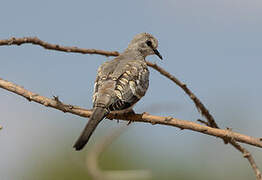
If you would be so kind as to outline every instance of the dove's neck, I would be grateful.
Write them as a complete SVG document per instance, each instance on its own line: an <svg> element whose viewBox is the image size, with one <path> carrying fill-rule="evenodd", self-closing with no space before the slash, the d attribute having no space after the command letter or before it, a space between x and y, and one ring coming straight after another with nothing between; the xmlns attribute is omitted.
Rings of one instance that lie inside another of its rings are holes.
<svg viewBox="0 0 262 180"><path fill-rule="evenodd" d="M145 60L145 58L146 56L138 50L136 49L127 48L121 55L125 57L125 59L132 59L141 60Z"/></svg>

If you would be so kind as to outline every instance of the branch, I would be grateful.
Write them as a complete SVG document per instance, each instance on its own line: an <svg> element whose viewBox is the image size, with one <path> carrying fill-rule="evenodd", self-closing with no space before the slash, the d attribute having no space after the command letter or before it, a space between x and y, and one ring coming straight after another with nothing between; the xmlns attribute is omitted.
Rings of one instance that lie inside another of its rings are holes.
<svg viewBox="0 0 262 180"><path fill-rule="evenodd" d="M230 141L230 144L233 146L242 153L244 158L247 158L256 176L256 178L257 180L261 180L262 178L261 172L259 171L258 166L257 166L253 157L249 151L244 148L235 141ZM260 139L261 141L261 138Z"/></svg>
<svg viewBox="0 0 262 180"><path fill-rule="evenodd" d="M200 113L208 120L208 125L211 127L218 128L218 126L215 121L213 117L209 112L207 109L199 99L195 96L191 90L187 88L186 84L185 84L181 82L175 77L166 71L162 68L157 65L150 62L147 62L147 65L153 68L172 81L185 91L186 94L192 99L195 104L195 105Z"/></svg>
<svg viewBox="0 0 262 180"><path fill-rule="evenodd" d="M73 47L62 46L57 44L51 44L41 40L36 37L30 37L18 38L12 37L12 38L4 40L0 40L0 46L7 45L19 45L31 43L32 44L41 46L46 49L67 52L79 53L86 54L95 54L109 56L118 56L119 54L118 52L114 51L108 51L92 49L88 49Z"/></svg>
<svg viewBox="0 0 262 180"><path fill-rule="evenodd" d="M232 131L214 128L198 124L190 121L182 120L176 118L170 117L164 117L151 115L147 113L139 114L121 114L111 113L106 117L109 119L117 119L121 120L130 121L150 123L154 125L159 124L173 126L182 129L187 129L209 135L217 137L229 139L233 139L240 142L256 146L262 148L262 143L259 138L256 138L238 133ZM40 104L57 109L66 113L67 112L80 116L85 117L90 117L92 110L88 110L80 107L62 103L56 96L52 99L42 96L27 90L22 87L8 81L4 80L0 78L0 87L7 90L19 95L25 98L30 101L33 101Z"/></svg>
<svg viewBox="0 0 262 180"><path fill-rule="evenodd" d="M150 179L152 178L152 174L150 171L146 170L127 170L115 171L117 170L109 171L105 171L101 170L98 164L98 160L100 156L111 143L125 130L127 126L123 127L123 126L113 131L108 135L103 137L100 141L96 142L87 155L86 165L89 173L94 180L118 180L139 179Z"/></svg>
<svg viewBox="0 0 262 180"><path fill-rule="evenodd" d="M96 54L108 56L117 56L120 54L114 50L113 52L100 50L90 49L85 49L74 47L67 47L48 43L41 40L36 37L32 38L33 37L15 38L14 37L6 40L0 40L0 45L19 45L29 43L41 46L47 49L60 51L87 54ZM204 124L208 125L207 126L219 129L219 128L214 119L202 102L193 94L193 92L188 89L187 86L162 68L150 62L147 62L147 65L153 68L172 81L182 88L185 92L193 101L198 110L207 120ZM237 143L235 138L221 137L226 144L228 142L242 153L245 158L247 158L253 169L256 175L257 180L262 180L261 173L256 165L254 160L250 153L244 148ZM53 107L63 111L67 113L66 109L73 109L74 107L70 105L67 105L59 107ZM60 104L61 103L56 97L54 102L50 103L56 103ZM74 113L74 111L70 113L78 114L79 113L84 113L81 111ZM51 106L47 102L46 106ZM140 117L143 119L143 116ZM76 109L78 108L80 107L76 107ZM30 98L27 99L31 100ZM122 119L125 120L127 119ZM146 121L141 121L144 122Z"/></svg>

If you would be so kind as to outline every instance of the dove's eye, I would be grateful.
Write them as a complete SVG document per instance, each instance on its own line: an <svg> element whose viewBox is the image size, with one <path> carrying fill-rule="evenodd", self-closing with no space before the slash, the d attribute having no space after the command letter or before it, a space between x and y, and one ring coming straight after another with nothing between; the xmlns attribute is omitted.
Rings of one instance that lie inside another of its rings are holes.
<svg viewBox="0 0 262 180"><path fill-rule="evenodd" d="M152 47L152 42L149 40L147 40L146 43L149 47Z"/></svg>

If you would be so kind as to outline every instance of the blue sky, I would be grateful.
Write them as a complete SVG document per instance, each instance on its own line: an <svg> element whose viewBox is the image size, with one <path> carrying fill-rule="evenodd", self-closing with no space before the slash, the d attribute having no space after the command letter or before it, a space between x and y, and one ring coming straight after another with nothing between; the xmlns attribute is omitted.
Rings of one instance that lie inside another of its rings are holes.
<svg viewBox="0 0 262 180"><path fill-rule="evenodd" d="M112 1L59 1L49 0L41 1L29 0L19 1L11 0L1 2L0 20L1 24L0 33L0 40L12 37L36 36L45 41L68 46L123 51L136 33L149 32L159 39L159 50L164 57L164 61L159 61L157 57L152 56L147 58L150 62L156 62L188 85L204 103L215 117L218 123L222 128L229 127L236 131L241 132L254 136L261 136L262 116L261 106L262 90L261 76L262 38L262 2L258 0L243 1L225 0L185 0L170 0L158 1L154 0ZM33 45L21 45L23 46L0 47L0 77L23 86L30 90L46 96L58 95L63 102L79 105L88 108L92 107L91 100L94 80L98 66L109 58L97 55L72 54L47 50ZM25 169L15 161L28 159L34 150L52 146L49 150L55 152L54 142L62 140L68 151L73 151L71 146L86 122L86 119L67 114L29 102L9 92L0 89L0 124L5 127L0 133L1 160L0 167L0 173L7 177L12 177L12 173L8 171L12 166L17 169L17 174ZM222 157L233 157L232 164L239 162L252 178L251 170L246 168L247 164L238 152L222 144L219 140L188 131L181 131L175 128L136 123L127 133L126 138L130 138L134 145L139 145L143 149L152 149L151 153L157 158L160 146L164 154L173 154L174 158L184 159L197 156L194 149L199 149L199 156L207 155L210 159L203 162L206 167L218 160L221 164L229 162L225 158L213 159L215 149L219 149ZM134 110L138 112L148 111L153 114L166 115L171 115L181 119L194 121L200 117L193 104L183 91L158 73L151 69L150 86L147 94ZM104 134L108 129L119 126L116 122L106 121L98 128L92 140ZM258 161L262 168L261 153L257 148L249 147L256 157L260 157ZM216 169L223 171L223 166ZM164 160L171 157L160 157ZM173 151L175 147L177 154Z"/></svg>

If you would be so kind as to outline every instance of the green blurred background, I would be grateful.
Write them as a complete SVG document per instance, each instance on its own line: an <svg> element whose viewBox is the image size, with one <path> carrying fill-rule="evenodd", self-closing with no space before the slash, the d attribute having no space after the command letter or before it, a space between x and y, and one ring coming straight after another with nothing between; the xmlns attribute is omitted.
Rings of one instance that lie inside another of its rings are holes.
<svg viewBox="0 0 262 180"><path fill-rule="evenodd" d="M159 39L159 50L165 59L161 62L155 57L147 57L149 61L156 62L188 85L208 108L222 128L230 127L235 131L261 138L262 115L261 100L262 35L262 2L258 0L243 1L223 0L175 0L91 1L85 0L69 1L47 0L43 1L31 0L3 0L1 4L0 19L0 39L6 39L11 37L36 36L51 43L88 48L123 51L136 33L149 32ZM0 124L4 127L0 132L0 180L67 180L72 179L85 180L90 178L86 166L86 155L94 144L110 134L118 127L127 123L106 120L99 126L87 147L81 152L75 152L72 146L87 121L87 119L48 108L26 100L0 88ZM224 145L222 140L195 132L157 125L134 123L100 156L99 165L105 170L149 169L153 174L153 179L178 179L203 179L207 180L236 179L240 180L255 179L252 169L239 152L228 145ZM84 55L45 50L34 45L21 45L23 46L0 47L0 77L23 86L32 91L48 97L56 94L63 102L88 108L92 106L91 99L96 70L100 64L109 59L99 55ZM155 71L151 69L149 90L143 100L136 105L135 111L140 113L146 111L153 114L171 116L187 120L196 121L200 116L190 99L175 85ZM252 152L259 167L262 168L262 154L261 149L244 145Z"/></svg>

